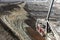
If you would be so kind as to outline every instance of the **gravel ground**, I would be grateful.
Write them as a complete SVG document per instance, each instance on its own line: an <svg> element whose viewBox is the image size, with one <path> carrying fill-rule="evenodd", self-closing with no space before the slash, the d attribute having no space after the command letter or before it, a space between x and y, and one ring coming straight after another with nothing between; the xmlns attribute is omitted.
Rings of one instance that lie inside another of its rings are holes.
<svg viewBox="0 0 60 40"><path fill-rule="evenodd" d="M3 28L7 26L2 26L0 22L0 40L20 40L12 34L13 33L8 30L9 29L5 30L7 29ZM8 33L8 31L9 31L9 32Z"/></svg>
<svg viewBox="0 0 60 40"><path fill-rule="evenodd" d="M27 18L25 17L26 13L22 7L23 7L23 5L9 5L1 8L2 10L0 10L1 12L0 13L1 15L0 16L1 16L1 19L2 17L6 16L7 22L10 24L14 26L12 26L13 29L18 31L17 32L19 32L20 35L19 22L20 20L19 19L23 20L24 19ZM19 40L20 39L21 40L21 39L17 33L18 37L19 37L19 39L17 39L17 37L14 36L14 35L12 35L12 33L8 30L8 28L6 28L6 26L3 25L3 27L2 27L2 25L0 25L1 26L0 28L0 32L1 34L0 34L0 40ZM16 29L14 29L15 27ZM5 29L7 29L7 31ZM26 35L25 38L26 38ZM14 23L16 23L14 24ZM17 24L15 25L15 24ZM5 27L3 28L3 27ZM2 32L2 31L4 31ZM23 35L23 33L22 34ZM17 23L18 23L18 24ZM5 28L5 29L4 28Z"/></svg>

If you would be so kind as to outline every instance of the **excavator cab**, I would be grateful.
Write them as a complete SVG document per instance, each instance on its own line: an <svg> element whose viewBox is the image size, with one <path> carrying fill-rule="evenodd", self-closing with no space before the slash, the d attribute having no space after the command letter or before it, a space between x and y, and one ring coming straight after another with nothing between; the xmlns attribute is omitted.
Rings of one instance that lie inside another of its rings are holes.
<svg viewBox="0 0 60 40"><path fill-rule="evenodd" d="M47 21L49 20L49 16L51 12L52 7L54 0L37 0L39 1L36 0L32 1L28 1L25 6L26 7L24 7L27 12L28 12L30 20L32 20L32 17L35 22L32 24L35 25L35 29L41 36L46 36L46 33L51 31L49 27L49 29L47 29ZM32 27L33 29L34 27L34 26Z"/></svg>
<svg viewBox="0 0 60 40"><path fill-rule="evenodd" d="M60 6L59 7L60 4L55 2L55 0L52 0L51 4L50 5L49 12L48 10L47 18L45 19L37 19L36 26L37 24L36 28L39 33L43 36L46 37L46 40L59 40L60 39L60 35L59 37L60 33L60 28L59 24L60 22L60 18L59 14L60 14L59 10L60 10L59 8Z"/></svg>

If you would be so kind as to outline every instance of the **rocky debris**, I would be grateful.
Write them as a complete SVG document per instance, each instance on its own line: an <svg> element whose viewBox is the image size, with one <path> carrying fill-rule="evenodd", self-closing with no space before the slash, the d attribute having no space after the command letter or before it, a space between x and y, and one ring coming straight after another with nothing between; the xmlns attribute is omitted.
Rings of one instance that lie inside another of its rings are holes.
<svg viewBox="0 0 60 40"><path fill-rule="evenodd" d="M9 29L5 30L7 29L3 28L7 26L3 26L0 22L0 40L20 40L14 36L12 32L11 33Z"/></svg>
<svg viewBox="0 0 60 40"><path fill-rule="evenodd" d="M44 5L39 4L41 5L37 4L26 4L25 7L26 10L33 11L47 11L48 10L48 6Z"/></svg>
<svg viewBox="0 0 60 40"><path fill-rule="evenodd" d="M21 5L17 5L19 6L19 10L18 8L14 8L13 6L13 10L8 12L11 14L7 15L1 16L1 21L3 21L3 23L7 25L16 35L21 39L19 40L31 40L27 34L25 32L24 27L28 27L29 26L25 24L24 21L26 18L27 20L27 15L28 15L26 11L21 7ZM24 5L22 5L22 6L23 6Z"/></svg>
<svg viewBox="0 0 60 40"><path fill-rule="evenodd" d="M48 11L42 11L40 12L30 12L30 14L32 17L41 18L46 18L46 17L48 13Z"/></svg>

